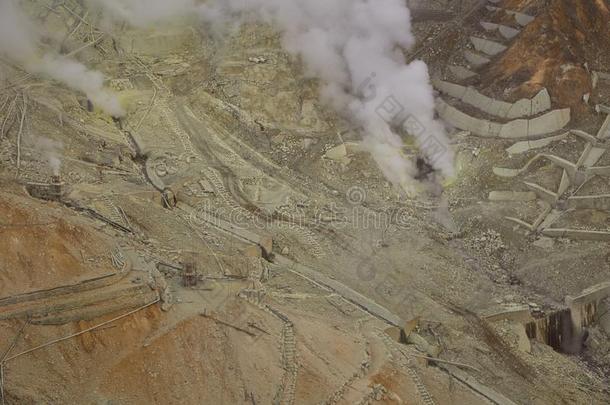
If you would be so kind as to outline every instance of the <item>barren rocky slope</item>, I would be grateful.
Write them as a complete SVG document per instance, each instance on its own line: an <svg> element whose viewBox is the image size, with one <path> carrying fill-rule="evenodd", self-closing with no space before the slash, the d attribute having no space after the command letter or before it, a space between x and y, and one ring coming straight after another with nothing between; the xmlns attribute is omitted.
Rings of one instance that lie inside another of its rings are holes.
<svg viewBox="0 0 610 405"><path fill-rule="evenodd" d="M400 404L602 404L608 402L609 320L605 310L610 289L608 178L604 168L610 165L605 138L592 139L608 119L593 108L610 97L610 87L602 80L594 87L591 71L603 71L608 44L595 42L607 26L607 1L523 1L477 2L431 1L415 16L418 45L409 55L427 60L434 77L459 82L447 68L462 63L472 35L500 42L503 38L480 27L483 20L521 30L485 67L466 66L477 75L460 82L489 96L512 102L547 87L553 110L569 106L579 118L558 131L529 139L483 137L451 127L459 172L441 195L433 192L409 199L390 185L360 144L359 134L318 100L317 81L304 78L300 63L286 54L273 27L249 23L224 39L212 35L193 21L179 21L149 29L125 27L111 33L77 1L28 3L40 22L58 34L49 43L102 71L127 106L127 116L118 120L101 113L80 94L2 61L0 119L0 351L4 403L162 404L375 403ZM485 5L530 13L534 19L525 27ZM480 119L491 116L439 91L439 97ZM563 135L582 121L589 136ZM539 153L562 158L534 163L518 171ZM564 163L588 159L597 150L600 158L588 166ZM497 177L498 168L520 172L512 177ZM409 144L403 154L416 160L417 149ZM574 65L560 79L555 71L565 64ZM595 204L583 203L581 192L596 197ZM490 198L496 191L510 191L509 197ZM579 172L587 181L575 184ZM591 92L590 105L581 97Z"/></svg>

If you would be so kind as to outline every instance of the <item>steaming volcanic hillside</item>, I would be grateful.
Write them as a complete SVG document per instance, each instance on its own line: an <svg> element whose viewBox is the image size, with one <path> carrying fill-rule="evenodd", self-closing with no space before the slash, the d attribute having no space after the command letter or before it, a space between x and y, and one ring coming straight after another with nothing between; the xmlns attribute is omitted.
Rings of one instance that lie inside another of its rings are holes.
<svg viewBox="0 0 610 405"><path fill-rule="evenodd" d="M610 88L609 2L605 0L332 0L0 0L0 404L27 404L605 404L610 402Z"/></svg>

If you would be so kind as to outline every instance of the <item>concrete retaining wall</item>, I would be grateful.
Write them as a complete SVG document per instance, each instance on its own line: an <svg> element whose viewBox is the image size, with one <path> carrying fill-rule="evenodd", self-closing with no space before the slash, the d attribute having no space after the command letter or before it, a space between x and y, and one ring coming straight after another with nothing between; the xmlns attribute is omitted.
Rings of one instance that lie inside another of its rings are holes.
<svg viewBox="0 0 610 405"><path fill-rule="evenodd" d="M541 148L547 146L552 143L560 140L567 139L568 133L564 134L535 140L521 141L514 144L510 147L506 149L507 153L511 154L511 155L524 153L532 150Z"/></svg>
<svg viewBox="0 0 610 405"><path fill-rule="evenodd" d="M603 177L610 177L610 166L602 166L598 167L593 167L589 168L586 170L586 174L591 175L595 175Z"/></svg>
<svg viewBox="0 0 610 405"><path fill-rule="evenodd" d="M498 31L504 38L508 40L512 39L517 36L520 32L520 30L507 26L499 24L488 22L480 22L481 26L487 31Z"/></svg>
<svg viewBox="0 0 610 405"><path fill-rule="evenodd" d="M610 296L610 282L604 282L587 289L577 296L566 296L565 302L572 314L572 322L577 331L578 331L594 322L599 315L597 311L602 301Z"/></svg>
<svg viewBox="0 0 610 405"><path fill-rule="evenodd" d="M465 52L464 50L464 57L469 64L475 67L480 67L490 62L490 59L479 54L471 51L466 50Z"/></svg>
<svg viewBox="0 0 610 405"><path fill-rule="evenodd" d="M602 140L610 138L610 115L608 115L604 123L600 129L597 135L597 138Z"/></svg>
<svg viewBox="0 0 610 405"><path fill-rule="evenodd" d="M493 6L485 6L489 11L493 11L495 12L500 11L513 16L518 24L522 26L526 26L533 21L535 17L522 13Z"/></svg>
<svg viewBox="0 0 610 405"><path fill-rule="evenodd" d="M610 194L605 195L581 196L574 196L567 199L569 209L570 208L581 209L591 209L606 210L610 210Z"/></svg>
<svg viewBox="0 0 610 405"><path fill-rule="evenodd" d="M533 119L529 121L527 130L528 136L532 136L543 135L560 130L566 126L571 120L571 111L568 107L567 109L554 110L542 116Z"/></svg>
<svg viewBox="0 0 610 405"><path fill-rule="evenodd" d="M555 204L558 198L557 194L537 184L529 182L524 182L525 186L537 195L539 199L546 202L551 205Z"/></svg>
<svg viewBox="0 0 610 405"><path fill-rule="evenodd" d="M437 99L436 108L441 118L449 124L462 130L470 131L472 133L483 137L506 138L510 139L515 138L526 138L539 136L551 133L562 129L568 124L571 118L570 109L553 110L539 117L530 120L520 119L503 124L482 119L475 118L461 111L439 98Z"/></svg>
<svg viewBox="0 0 610 405"><path fill-rule="evenodd" d="M489 40L472 36L471 35L470 40L476 50L490 56L495 56L505 51L507 47L499 43Z"/></svg>
<svg viewBox="0 0 610 405"><path fill-rule="evenodd" d="M568 238L578 240L601 241L610 241L610 232L604 231L594 231L574 229L562 228L547 228L542 231L542 234L546 236L558 238Z"/></svg>
<svg viewBox="0 0 610 405"><path fill-rule="evenodd" d="M572 352L578 334L573 333L571 325L570 312L567 308L562 310L555 311L542 318L533 320L525 325L525 327L528 338L536 340L547 345L560 352Z"/></svg>
<svg viewBox="0 0 610 405"><path fill-rule="evenodd" d="M528 305L514 305L484 316L486 320L491 322L502 321L508 321L525 326L528 338L537 340L552 347L559 352L578 353L581 349L583 333L583 329L593 324L598 323L604 328L606 324L604 318L606 314L610 297L610 282L604 282L586 289L576 296L566 296L565 301L567 308L554 311L542 318L533 319Z"/></svg>
<svg viewBox="0 0 610 405"><path fill-rule="evenodd" d="M532 192L503 191L491 191L488 198L491 201L512 201L521 202L534 201L537 197L536 193Z"/></svg>
<svg viewBox="0 0 610 405"><path fill-rule="evenodd" d="M464 67L460 66L449 66L448 68L451 73L456 79L461 80L466 80L473 77L478 76L478 73L472 71Z"/></svg>
<svg viewBox="0 0 610 405"><path fill-rule="evenodd" d="M25 187L27 192L31 197L49 201L61 201L67 194L64 183L26 183Z"/></svg>
<svg viewBox="0 0 610 405"><path fill-rule="evenodd" d="M571 131L570 129L570 133L581 138L586 142L597 144L599 141L596 137L584 131L575 129L572 129Z"/></svg>
<svg viewBox="0 0 610 405"><path fill-rule="evenodd" d="M527 117L545 112L551 108L551 101L549 93L546 89L541 90L533 99L523 99L519 100L514 103L510 103L498 100L485 96L472 87L468 87L436 79L433 82L434 87L443 93L475 107L484 112L498 117L511 119L523 117Z"/></svg>

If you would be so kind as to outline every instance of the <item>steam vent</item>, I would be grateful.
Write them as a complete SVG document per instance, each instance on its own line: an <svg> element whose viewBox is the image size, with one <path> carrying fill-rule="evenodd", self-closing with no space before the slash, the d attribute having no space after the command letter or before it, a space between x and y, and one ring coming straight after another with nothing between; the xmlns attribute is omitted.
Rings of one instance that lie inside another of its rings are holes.
<svg viewBox="0 0 610 405"><path fill-rule="evenodd" d="M610 395L610 0L0 0L0 405L44 404L63 405L332 405L607 405Z"/></svg>

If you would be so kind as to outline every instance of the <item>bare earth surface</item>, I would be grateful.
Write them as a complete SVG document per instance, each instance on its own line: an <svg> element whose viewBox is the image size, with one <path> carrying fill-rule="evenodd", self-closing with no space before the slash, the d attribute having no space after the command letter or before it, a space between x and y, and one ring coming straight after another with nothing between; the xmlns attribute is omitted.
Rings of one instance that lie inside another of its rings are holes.
<svg viewBox="0 0 610 405"><path fill-rule="evenodd" d="M0 63L0 126L0 330L3 399L6 404L570 404L604 404L609 402L610 351L607 288L595 304L585 330L554 345L543 336L555 336L560 312L567 309L566 297L610 280L610 218L607 140L591 140L607 119L595 106L610 104L610 82L593 78L593 72L609 71L608 1L444 1L411 2L418 44L406 56L426 60L432 76L458 83L447 68L464 64L463 50L472 48L468 37L502 38L481 28L481 20L521 29L500 53L463 82L489 97L512 102L548 89L553 109L571 107L572 121L556 137L572 129L586 131L591 137L569 135L519 154L505 151L520 140L487 138L450 128L458 173L441 194L432 188L408 199L386 181L350 126L318 100L318 82L304 77L301 65L282 49L278 35L271 26L248 24L225 38L212 36L192 21L179 21L150 30L126 27L80 49L99 35L99 22L75 1L28 3L43 24L58 35L49 42L71 35L63 46L88 66L102 70L129 110L121 121L87 109L87 100L62 86L28 74L7 62ZM525 183L535 183L549 190L561 189L569 177L563 160L537 160L514 177L497 176L498 168L519 169L542 152L575 162L599 149L598 174L563 191L570 196L602 196L596 206L561 210L564 198L546 199ZM39 199L53 180L49 159L60 157L61 199ZM489 316L519 307L540 323L536 337L515 315ZM486 9L489 4L536 17L522 28L511 15ZM489 198L492 191L532 192L521 201ZM490 117L453 98L449 103L481 119ZM544 234L546 228L598 232L593 239L584 233ZM407 142L403 154L415 159L417 148ZM183 275L193 264L194 275Z"/></svg>

